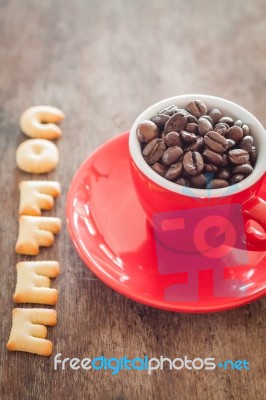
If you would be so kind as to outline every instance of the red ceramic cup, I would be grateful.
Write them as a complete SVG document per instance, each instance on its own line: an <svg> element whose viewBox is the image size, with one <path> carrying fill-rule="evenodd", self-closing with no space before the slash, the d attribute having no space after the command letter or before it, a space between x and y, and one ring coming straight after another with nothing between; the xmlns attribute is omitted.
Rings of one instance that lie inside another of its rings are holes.
<svg viewBox="0 0 266 400"><path fill-rule="evenodd" d="M183 95L169 98L161 101L153 105L140 114L134 123L130 132L129 141L129 147L131 158L131 168L136 191L140 201L150 220L155 213L177 210L193 209L201 207L206 207L238 203L241 204L245 222L246 236L248 244L255 250L266 249L266 234L256 229L255 225L251 223L251 219L261 226L266 233L266 202L257 196L259 190L263 181L266 169L266 134L265 130L261 124L252 114L242 107L230 101L218 97L196 94L198 95ZM226 188L214 189L203 189L185 188L162 177L152 170L142 157L141 148L136 135L136 128L141 121L149 119L160 110L174 104L181 108L185 108L189 102L196 99L200 99L207 105L208 109L218 108L222 111L224 115L239 119L249 126L258 152L257 161L253 172L241 182Z"/></svg>

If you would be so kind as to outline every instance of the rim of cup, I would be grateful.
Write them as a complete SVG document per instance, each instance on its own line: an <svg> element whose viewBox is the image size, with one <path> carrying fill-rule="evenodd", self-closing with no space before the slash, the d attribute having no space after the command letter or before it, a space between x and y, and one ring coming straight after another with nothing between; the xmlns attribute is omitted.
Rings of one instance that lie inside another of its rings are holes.
<svg viewBox="0 0 266 400"><path fill-rule="evenodd" d="M151 180L158 185L172 192L191 197L210 198L229 196L243 191L254 185L264 174L266 170L266 163L264 159L266 156L266 132L264 128L254 115L239 105L231 101L219 97L207 95L195 94L181 95L167 98L156 103L149 107L140 114L134 122L129 135L129 150L133 160L139 170ZM233 118L242 120L244 124L248 125L255 144L257 148L257 160L253 172L242 181L237 184L231 185L225 188L213 189L206 189L188 188L168 180L158 174L147 164L142 155L141 150L141 146L137 138L136 130L139 123L145 120L149 120L153 116L159 111L173 104L181 108L186 108L187 104L194 100L202 100L206 105L208 109L218 108L223 112L224 116L228 116Z"/></svg>

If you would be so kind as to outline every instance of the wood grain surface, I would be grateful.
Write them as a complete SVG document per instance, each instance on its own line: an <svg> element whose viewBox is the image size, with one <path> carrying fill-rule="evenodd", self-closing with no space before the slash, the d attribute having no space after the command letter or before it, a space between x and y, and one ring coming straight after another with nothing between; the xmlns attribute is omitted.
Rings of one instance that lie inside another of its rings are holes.
<svg viewBox="0 0 266 400"><path fill-rule="evenodd" d="M192 315L160 311L134 302L115 292L100 281L88 270L76 254L67 232L65 220L65 204L67 191L74 173L85 158L104 141L129 128L138 114L149 105L163 98L178 94L201 93L217 95L237 102L251 111L266 126L266 2L262 0L185 1L179 0L132 1L128 0L43 0L0 0L0 216L0 275L1 279L0 300L0 400L100 399L169 399L262 400L266 398L265 366L265 322L266 300L262 299L244 307L226 312L206 315ZM38 260L56 259L60 261L62 273L55 283L59 291L57 327L48 329L48 337L54 342L54 354L62 353L63 357L76 357L81 358L103 354L107 357L165 356L170 357L214 357L218 359L247 359L251 365L250 371L187 371L156 371L150 376L144 371L123 371L113 376L109 371L54 371L53 357L45 358L24 353L9 353L5 349L11 326L12 297L16 280L15 264L29 258L16 255L14 249L18 228L19 182L24 179L44 179L39 176L28 175L15 168L15 149L26 137L20 132L18 123L20 114L29 106L42 103L57 106L65 111L67 118L63 124L64 136L59 142L60 162L56 170L44 177L61 181L63 193L52 212L44 214L62 217L63 229L52 248L41 250Z"/></svg>

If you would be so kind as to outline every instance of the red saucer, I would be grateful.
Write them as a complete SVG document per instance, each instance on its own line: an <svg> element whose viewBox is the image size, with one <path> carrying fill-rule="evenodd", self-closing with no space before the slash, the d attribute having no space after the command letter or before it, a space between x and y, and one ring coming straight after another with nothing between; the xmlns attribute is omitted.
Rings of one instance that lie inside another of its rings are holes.
<svg viewBox="0 0 266 400"><path fill-rule="evenodd" d="M67 220L71 238L80 256L86 265L103 281L115 290L135 300L150 306L172 311L185 312L211 312L225 310L248 303L266 294L266 252L248 252L249 265L242 267L228 267L224 273L227 283L231 280L233 288L235 280L243 283L242 292L233 297L214 297L212 289L212 276L209 270L200 270L197 282L198 297L196 301L178 300L165 295L169 287L178 290L178 285L184 287L188 281L187 272L165 275L159 274L153 231L147 220L144 212L135 193L130 171L128 147L128 133L124 133L101 146L81 165L74 178L70 187L67 200ZM260 194L266 196L265 183Z"/></svg>

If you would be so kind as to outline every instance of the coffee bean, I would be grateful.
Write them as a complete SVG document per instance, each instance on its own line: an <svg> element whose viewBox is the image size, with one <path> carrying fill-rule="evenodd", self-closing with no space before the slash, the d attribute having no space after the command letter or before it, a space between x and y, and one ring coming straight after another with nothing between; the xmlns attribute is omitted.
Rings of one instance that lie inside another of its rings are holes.
<svg viewBox="0 0 266 400"><path fill-rule="evenodd" d="M242 127L243 123L240 119L234 122L235 127L236 126Z"/></svg>
<svg viewBox="0 0 266 400"><path fill-rule="evenodd" d="M206 186L206 182L207 180L205 175L201 174L195 176L191 176L189 179L190 185L191 187L200 188L205 188Z"/></svg>
<svg viewBox="0 0 266 400"><path fill-rule="evenodd" d="M219 123L215 125L214 130L215 131L219 133L223 136L225 136L227 131L228 131L229 127L230 126L224 123Z"/></svg>
<svg viewBox="0 0 266 400"><path fill-rule="evenodd" d="M181 162L178 162L171 165L165 174L165 178L172 181L179 177L182 172L183 166L182 160Z"/></svg>
<svg viewBox="0 0 266 400"><path fill-rule="evenodd" d="M159 139L154 139L148 143L145 147L143 151L143 155L145 160L148 164L154 164L154 163L159 161L163 154L166 148L166 146L163 140Z"/></svg>
<svg viewBox="0 0 266 400"><path fill-rule="evenodd" d="M205 163L204 166L204 172L212 174L216 173L218 171L218 167L217 166L213 164Z"/></svg>
<svg viewBox="0 0 266 400"><path fill-rule="evenodd" d="M194 116L190 114L186 116L188 124L189 123L196 123L197 125L198 121L197 118Z"/></svg>
<svg viewBox="0 0 266 400"><path fill-rule="evenodd" d="M183 151L181 147L177 146L174 146L170 147L166 150L164 152L162 156L162 163L167 166L169 166L174 163L176 163L183 154Z"/></svg>
<svg viewBox="0 0 266 400"><path fill-rule="evenodd" d="M233 185L238 183L242 181L245 177L244 175L238 174L237 175L233 175L230 181L230 184Z"/></svg>
<svg viewBox="0 0 266 400"><path fill-rule="evenodd" d="M243 138L239 144L239 146L240 148L245 150L249 153L251 152L253 145L253 137L249 135L248 135L244 137Z"/></svg>
<svg viewBox="0 0 266 400"><path fill-rule="evenodd" d="M154 116L151 119L151 121L155 123L159 129L163 130L167 121L168 121L170 117L168 115L162 114L158 114Z"/></svg>
<svg viewBox="0 0 266 400"><path fill-rule="evenodd" d="M229 139L234 140L236 143L240 141L243 137L243 132L242 128L241 128L237 126L233 126L229 128L226 134L226 138Z"/></svg>
<svg viewBox="0 0 266 400"><path fill-rule="evenodd" d="M199 151L203 146L204 142L203 137L198 137L196 142L193 143L185 149L188 151L190 150L193 151Z"/></svg>
<svg viewBox="0 0 266 400"><path fill-rule="evenodd" d="M180 113L181 113L185 116L190 116L191 115L187 110L180 108L178 108L177 112Z"/></svg>
<svg viewBox="0 0 266 400"><path fill-rule="evenodd" d="M179 184L179 185L188 187L189 185L189 180L187 178L183 177L179 177L176 181L175 179L175 183Z"/></svg>
<svg viewBox="0 0 266 400"><path fill-rule="evenodd" d="M184 155L183 160L183 166L186 172L190 175L197 175L201 173L203 169L204 165L204 162L200 153L195 151L194 152L190 151L189 151Z"/></svg>
<svg viewBox="0 0 266 400"><path fill-rule="evenodd" d="M208 120L212 125L212 127L214 123L213 122L212 118L207 114L205 115L203 115L199 118L204 118Z"/></svg>
<svg viewBox="0 0 266 400"><path fill-rule="evenodd" d="M184 115L180 113L176 113L171 117L169 119L166 123L165 126L165 133L170 133L168 132L174 131L178 132L184 129L187 123L187 120L185 116Z"/></svg>
<svg viewBox="0 0 266 400"><path fill-rule="evenodd" d="M170 106L165 108L157 113L160 114L164 114L170 116L171 116L175 113L178 112L178 107L175 105L170 105Z"/></svg>
<svg viewBox="0 0 266 400"><path fill-rule="evenodd" d="M253 146L250 154L250 160L253 166L254 166L255 163L257 158L257 150L255 146Z"/></svg>
<svg viewBox="0 0 266 400"><path fill-rule="evenodd" d="M232 118L228 117L224 116L226 117L222 117L219 121L219 123L224 123L230 126L232 126L234 124L234 120Z"/></svg>
<svg viewBox="0 0 266 400"><path fill-rule="evenodd" d="M199 100L195 100L190 102L187 107L188 111L194 116L198 118L203 115L207 113L207 107L203 101Z"/></svg>
<svg viewBox="0 0 266 400"><path fill-rule="evenodd" d="M218 166L222 163L223 159L222 159L221 155L209 149L205 149L203 152L203 156L211 163Z"/></svg>
<svg viewBox="0 0 266 400"><path fill-rule="evenodd" d="M209 148L217 153L224 153L227 149L228 144L226 139L221 135L217 132L213 131L209 131L204 137L204 141L205 143Z"/></svg>
<svg viewBox="0 0 266 400"><path fill-rule="evenodd" d="M223 167L224 168L229 166L229 162L227 156L225 154L221 154L222 160L222 164L221 162L220 167Z"/></svg>
<svg viewBox="0 0 266 400"><path fill-rule="evenodd" d="M244 136L248 136L249 134L249 129L248 125L244 124L242 126L243 134Z"/></svg>
<svg viewBox="0 0 266 400"><path fill-rule="evenodd" d="M196 133L198 132L198 124L194 123L188 123L186 126L186 130L187 132Z"/></svg>
<svg viewBox="0 0 266 400"><path fill-rule="evenodd" d="M167 167L159 163L154 163L151 167L155 172L162 176L164 176L167 170Z"/></svg>
<svg viewBox="0 0 266 400"><path fill-rule="evenodd" d="M201 136L202 134L202 136L208 133L208 132L213 130L213 127L211 122L207 119L203 117L200 117L198 121L198 129Z"/></svg>
<svg viewBox="0 0 266 400"><path fill-rule="evenodd" d="M169 132L165 137L165 142L168 147L175 146L183 147L182 146L182 140L179 134L180 133L174 132Z"/></svg>
<svg viewBox="0 0 266 400"><path fill-rule="evenodd" d="M234 147L236 143L235 142L235 141L231 139L227 139L227 145L228 143L227 150L229 150Z"/></svg>
<svg viewBox="0 0 266 400"><path fill-rule="evenodd" d="M198 137L198 136L193 133L184 131L185 130L181 130L180 133L181 136L184 142L192 143L196 141Z"/></svg>
<svg viewBox="0 0 266 400"><path fill-rule="evenodd" d="M207 188L210 189L215 189L224 188L229 186L229 182L227 180L221 179L212 179L214 180L210 180L207 184Z"/></svg>
<svg viewBox="0 0 266 400"><path fill-rule="evenodd" d="M239 174L247 176L251 174L253 171L253 167L249 164L246 163L246 164L237 165L237 166L233 168L233 174Z"/></svg>
<svg viewBox="0 0 266 400"><path fill-rule="evenodd" d="M228 156L230 161L234 164L238 165L241 164L245 164L249 159L249 155L247 151L240 149L233 149L228 152Z"/></svg>
<svg viewBox="0 0 266 400"><path fill-rule="evenodd" d="M225 168L222 168L217 172L216 177L216 178L220 179L227 180L229 179L231 174L230 173L229 169Z"/></svg>
<svg viewBox="0 0 266 400"><path fill-rule="evenodd" d="M222 117L222 112L218 109L211 109L208 113L208 115L212 118L213 124L217 124L218 122Z"/></svg>
<svg viewBox="0 0 266 400"><path fill-rule="evenodd" d="M149 120L145 120L138 125L137 130L137 136L139 141L145 143L147 143L156 138L159 136L159 131L157 125L153 122Z"/></svg>

